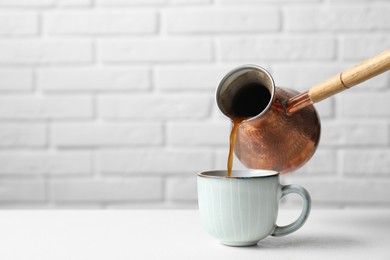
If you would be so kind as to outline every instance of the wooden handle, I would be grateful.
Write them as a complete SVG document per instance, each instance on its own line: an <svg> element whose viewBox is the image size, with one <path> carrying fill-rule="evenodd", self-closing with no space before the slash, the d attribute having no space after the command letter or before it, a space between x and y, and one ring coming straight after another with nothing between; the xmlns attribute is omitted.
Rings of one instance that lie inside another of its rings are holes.
<svg viewBox="0 0 390 260"><path fill-rule="evenodd" d="M390 49L385 51L343 72L325 81L318 84L311 88L308 92L310 98L313 103L315 103L356 85L362 82L380 74L389 70L390 68Z"/></svg>

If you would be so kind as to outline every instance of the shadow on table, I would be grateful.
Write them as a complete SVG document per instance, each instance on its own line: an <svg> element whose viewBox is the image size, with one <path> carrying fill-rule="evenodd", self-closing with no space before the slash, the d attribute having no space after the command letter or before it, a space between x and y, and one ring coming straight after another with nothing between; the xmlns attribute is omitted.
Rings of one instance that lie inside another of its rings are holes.
<svg viewBox="0 0 390 260"><path fill-rule="evenodd" d="M357 247L362 245L362 241L350 237L336 236L331 236L326 237L322 236L303 236L305 237L297 236L285 236L287 237L277 238L269 237L261 241L255 246L251 247L253 249L269 249L273 248L282 249L290 249L294 248L297 249L301 248L308 249L343 249Z"/></svg>

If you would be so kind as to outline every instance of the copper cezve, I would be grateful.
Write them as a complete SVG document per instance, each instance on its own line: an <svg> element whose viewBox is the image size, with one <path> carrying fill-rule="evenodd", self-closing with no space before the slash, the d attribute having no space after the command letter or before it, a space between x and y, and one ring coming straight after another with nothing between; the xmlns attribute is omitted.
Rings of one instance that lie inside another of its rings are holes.
<svg viewBox="0 0 390 260"><path fill-rule="evenodd" d="M216 91L216 102L221 112L231 119L235 123L232 129L228 168L232 166L232 149L240 160L247 168L272 170L284 173L293 171L305 164L313 155L319 143L320 135L320 120L313 104L358 84L368 79L378 75L390 69L390 50L386 50L380 54L357 65L323 82L316 85L309 90L303 93L287 88L275 87L274 80L266 70L258 66L252 65L241 66L231 71L223 78Z"/></svg>

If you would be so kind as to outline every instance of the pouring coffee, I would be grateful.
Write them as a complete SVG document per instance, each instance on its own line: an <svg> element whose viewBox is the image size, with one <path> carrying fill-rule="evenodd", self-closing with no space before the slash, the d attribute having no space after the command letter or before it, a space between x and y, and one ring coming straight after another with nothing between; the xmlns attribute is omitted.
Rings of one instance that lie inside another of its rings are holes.
<svg viewBox="0 0 390 260"><path fill-rule="evenodd" d="M253 65L245 65L237 68L228 73L221 81L216 92L216 102L221 112L232 120L233 124L230 140L231 141L227 170L231 172L233 151L241 162L247 167L253 169L273 170L282 173L294 171L306 163L312 156L316 150L319 142L321 129L319 117L313 104L354 86L362 82L389 70L390 66L390 49L389 49L331 78L316 85L303 93L287 88L276 87L272 76L263 68Z"/></svg>

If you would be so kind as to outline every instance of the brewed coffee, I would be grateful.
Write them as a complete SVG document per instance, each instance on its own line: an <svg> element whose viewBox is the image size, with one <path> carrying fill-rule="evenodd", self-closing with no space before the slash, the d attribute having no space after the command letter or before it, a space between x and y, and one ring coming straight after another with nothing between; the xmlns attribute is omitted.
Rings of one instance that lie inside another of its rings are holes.
<svg viewBox="0 0 390 260"><path fill-rule="evenodd" d="M267 88L262 84L257 82L253 82L243 86L239 89L233 97L232 102L232 117L233 124L230 135L230 143L228 159L227 167L228 171L229 178L231 175L233 163L233 154L236 136L239 125L245 120L256 116L262 112L267 106L270 102L271 98L271 94Z"/></svg>
<svg viewBox="0 0 390 260"><path fill-rule="evenodd" d="M271 94L267 87L258 82L253 82L243 86L233 95L232 100L232 112L233 120L240 118L245 119L254 117L261 113L267 106L270 102L271 98Z"/></svg>

